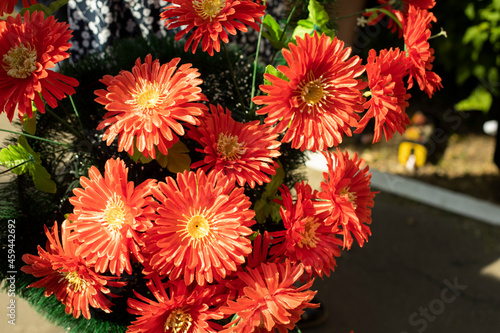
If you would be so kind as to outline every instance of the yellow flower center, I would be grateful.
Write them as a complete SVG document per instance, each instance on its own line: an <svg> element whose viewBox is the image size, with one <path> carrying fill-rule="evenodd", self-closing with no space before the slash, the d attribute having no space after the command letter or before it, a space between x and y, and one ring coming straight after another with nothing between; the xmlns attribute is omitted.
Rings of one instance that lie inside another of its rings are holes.
<svg viewBox="0 0 500 333"><path fill-rule="evenodd" d="M208 235L210 231L209 221L202 215L193 215L189 220L187 224L187 231L192 238L198 239L202 238Z"/></svg>
<svg viewBox="0 0 500 333"><path fill-rule="evenodd" d="M182 308L177 308L170 313L166 320L164 327L164 332L173 333L187 333L189 329L192 325L192 318L190 314L185 312Z"/></svg>
<svg viewBox="0 0 500 333"><path fill-rule="evenodd" d="M62 276L60 280L57 282L61 282L62 280L66 280L68 284L68 286L66 287L73 289L73 291L78 292L85 290L88 284L86 280L79 277L79 274L75 271L70 271L66 272L59 272Z"/></svg>
<svg viewBox="0 0 500 333"><path fill-rule="evenodd" d="M318 238L316 235L316 231L320 224L315 218L311 217L307 217L306 220L303 233L299 233L302 235L302 239L300 241L298 245L302 248L304 246L308 248L315 248L318 242Z"/></svg>
<svg viewBox="0 0 500 333"><path fill-rule="evenodd" d="M3 56L3 62L7 65L3 67L9 76L19 79L23 79L28 77L36 70L37 66L37 51L28 44L27 47L23 44L19 44L19 45L12 48Z"/></svg>
<svg viewBox="0 0 500 333"><path fill-rule="evenodd" d="M316 110L321 111L327 102L327 98L330 94L329 95L328 89L331 85L321 75L317 80L314 75L314 74L311 70L307 75L305 79L299 83L295 91L299 96L300 103L302 106L301 111L305 110L310 114Z"/></svg>
<svg viewBox="0 0 500 333"><path fill-rule="evenodd" d="M240 159L242 154L244 154L246 148L244 148L244 142L239 144L238 140L238 136L227 135L223 133L220 133L217 143L217 152L223 155L226 159L231 160L235 160Z"/></svg>
<svg viewBox="0 0 500 333"><path fill-rule="evenodd" d="M218 15L224 8L226 4L226 0L193 0L193 7L199 16L204 19L209 19L210 21Z"/></svg>
<svg viewBox="0 0 500 333"><path fill-rule="evenodd" d="M346 195L348 196L348 200L353 206L355 210L357 207L356 201L357 197L355 192L350 192L349 190L351 189L348 187L344 187L346 188L341 189L339 193L340 196L344 196Z"/></svg>
<svg viewBox="0 0 500 333"><path fill-rule="evenodd" d="M114 193L112 197L107 201L106 206L103 213L103 218L112 231L116 232L116 231L120 230L124 223L126 219L127 211L124 203L120 196Z"/></svg>
<svg viewBox="0 0 500 333"><path fill-rule="evenodd" d="M137 97L136 101L139 106L144 109L148 109L153 108L157 105L158 102L160 97L160 93L155 89L151 87L140 93Z"/></svg>

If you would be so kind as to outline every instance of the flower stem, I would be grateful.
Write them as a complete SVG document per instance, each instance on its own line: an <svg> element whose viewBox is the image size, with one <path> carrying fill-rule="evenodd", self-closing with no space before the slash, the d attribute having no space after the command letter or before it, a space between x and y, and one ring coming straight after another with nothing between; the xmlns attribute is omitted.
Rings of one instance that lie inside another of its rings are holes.
<svg viewBox="0 0 500 333"><path fill-rule="evenodd" d="M73 147L69 144L61 142L58 142L40 137L32 135L26 133L22 133L14 131L12 131L4 129L0 129L0 131L14 134L23 135L30 138L36 139L42 141L48 142L54 144L66 146L66 147L70 148Z"/></svg>
<svg viewBox="0 0 500 333"><path fill-rule="evenodd" d="M263 23L261 23L258 37L256 51L254 63L253 67L252 86L251 90L250 107L250 111L253 111L255 105L252 101L255 95L255 87L257 71L258 60L260 51L261 38L262 38Z"/></svg>
<svg viewBox="0 0 500 333"><path fill-rule="evenodd" d="M245 107L245 104L238 85L237 82L232 65L225 43L221 43L223 47L228 63L230 71L237 94L241 104L242 104L242 107Z"/></svg>
<svg viewBox="0 0 500 333"><path fill-rule="evenodd" d="M286 33L286 29L287 29L293 15L297 7L299 0L295 1L294 5L289 15L285 24L285 26L280 37L279 42L282 42L283 38L284 37ZM273 65L275 58L279 50L275 50L271 59L270 64Z"/></svg>
<svg viewBox="0 0 500 333"><path fill-rule="evenodd" d="M19 167L29 162L30 162L32 161L28 159L28 160L25 161L18 164L17 165L10 168L1 172L0 171L0 175L10 172L10 171Z"/></svg>
<svg viewBox="0 0 500 333"><path fill-rule="evenodd" d="M386 5L379 5L372 8L368 8L363 10L352 13L348 15L344 16L335 17L334 20L339 20L356 16L366 13L371 12L375 12L379 10Z"/></svg>

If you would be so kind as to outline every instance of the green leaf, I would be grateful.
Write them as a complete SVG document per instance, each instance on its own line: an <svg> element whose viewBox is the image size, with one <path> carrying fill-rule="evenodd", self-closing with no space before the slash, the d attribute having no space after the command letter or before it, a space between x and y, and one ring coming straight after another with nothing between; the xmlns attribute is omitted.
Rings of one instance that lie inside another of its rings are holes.
<svg viewBox="0 0 500 333"><path fill-rule="evenodd" d="M48 7L42 4L36 4L29 7L24 8L20 11L23 16L26 11L30 11L31 14L35 11L41 11L43 12L45 17L47 17L51 15L56 11L67 4L69 0L56 0L58 1L53 1Z"/></svg>
<svg viewBox="0 0 500 333"><path fill-rule="evenodd" d="M316 31L321 34L322 33L332 38L335 36L335 32L327 27L327 23L329 22L329 17L327 12L321 4L315 0L310 0L308 7L309 15L307 19L298 21L297 26L294 31L292 35L292 39L295 40L297 36L303 38L305 34L312 34Z"/></svg>
<svg viewBox="0 0 500 333"><path fill-rule="evenodd" d="M270 65L266 66L265 74L270 74L277 77L287 81L289 81L289 80L284 74L277 70L274 66ZM264 84L267 85L272 85L272 83L264 78Z"/></svg>
<svg viewBox="0 0 500 333"><path fill-rule="evenodd" d="M33 109L33 113L31 118L28 117L27 114L24 114L22 121L22 125L25 132L29 134L34 135L36 131L36 109Z"/></svg>
<svg viewBox="0 0 500 333"><path fill-rule="evenodd" d="M56 185L47 171L41 164L40 154L33 151L29 145L25 136L19 136L17 146L10 145L0 151L0 164L5 166L8 168L13 168L11 171L16 174L21 175L28 172L32 178L36 187L41 191L49 193L56 193Z"/></svg>
<svg viewBox="0 0 500 333"><path fill-rule="evenodd" d="M285 47L287 45L279 39L283 36L283 32L276 20L269 14L264 17L263 23L264 27L267 31L263 31L262 34L266 39L268 39L273 47L274 48L279 50Z"/></svg>
<svg viewBox="0 0 500 333"><path fill-rule="evenodd" d="M254 208L256 216L255 216L258 223L265 223L267 218L270 217L276 223L280 221L281 217L279 211L280 205L272 200L279 198L278 193L279 188L282 184L285 177L285 174L282 165L278 162L279 166L276 170L276 174L271 177L271 182L267 184L263 193L261 197L255 204Z"/></svg>
<svg viewBox="0 0 500 333"><path fill-rule="evenodd" d="M459 102L455 106L456 111L481 111L486 113L490 110L493 98L489 91L483 86L480 86L474 90L469 97Z"/></svg>

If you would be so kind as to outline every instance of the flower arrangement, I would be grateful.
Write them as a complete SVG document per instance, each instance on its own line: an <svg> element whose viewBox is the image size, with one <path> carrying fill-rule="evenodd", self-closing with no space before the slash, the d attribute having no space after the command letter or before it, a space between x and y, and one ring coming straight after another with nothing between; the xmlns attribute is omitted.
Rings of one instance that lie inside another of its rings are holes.
<svg viewBox="0 0 500 333"><path fill-rule="evenodd" d="M432 71L433 51L429 44L433 1L379 1L379 7L365 9L363 21L374 25L385 16L390 17L390 28L401 37L405 47L370 51L365 62L336 37L326 8L317 0L295 1L286 21L279 23L267 11L266 1L240 0L172 0L160 14L167 29L178 29L174 38L142 40L95 55L77 66L56 66L69 57L72 33L68 25L54 18L53 13L67 2L59 0L48 7L25 0L22 14L13 14L15 1L2 1L0 14L9 14L0 24L0 111L10 119L19 118L23 129L16 133L17 143L0 150L0 163L19 177L6 187L14 200L2 201L5 216L23 222L23 242L12 253L23 251L19 293L44 304L48 298L68 315L55 311L52 317L75 317L69 327L82 331L175 332L285 332L295 328L306 308L318 306L310 289L315 278L330 275L342 250L350 250L355 240L360 247L368 240L375 194L370 187L370 172L363 160L338 148L344 137L365 131L369 122L374 122L373 143L405 131L410 119L405 112L414 82L431 97L442 86L440 77ZM230 36L242 33L255 29L275 47L275 53L265 69L259 61L259 46L251 64L237 48L231 48ZM318 191L299 178L298 167L303 163L305 150L324 154L328 169ZM123 69L113 55L142 46L150 52ZM307 9L308 17L296 22L291 19L299 5ZM227 60L227 72L209 72ZM18 264L9 260L5 265L13 272ZM99 82L86 82L94 75L100 75ZM158 56L166 51L167 61ZM35 214L45 218L30 219Z"/></svg>

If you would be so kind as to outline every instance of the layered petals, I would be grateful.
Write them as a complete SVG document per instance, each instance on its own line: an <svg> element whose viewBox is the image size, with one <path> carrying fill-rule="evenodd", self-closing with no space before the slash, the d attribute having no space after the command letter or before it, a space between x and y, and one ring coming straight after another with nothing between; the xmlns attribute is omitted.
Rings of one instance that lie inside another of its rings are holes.
<svg viewBox="0 0 500 333"><path fill-rule="evenodd" d="M340 143L344 134L352 135L351 128L357 126L357 121L359 117L355 112L362 112L364 99L361 91L367 84L356 78L364 72L364 68L359 57L350 57L351 48L344 48L344 43L336 38L332 40L328 36L315 33L313 36L305 35L305 39L297 38L297 45L289 44L290 51L285 49L282 51L288 65L276 67L286 78L282 78L269 74L264 76L271 84L259 86L265 95L257 96L253 100L256 105L266 105L257 111L257 114L266 115L265 124L275 125L278 132L285 132L282 142L291 142L293 148L303 150L307 149L312 151L325 150Z"/></svg>
<svg viewBox="0 0 500 333"><path fill-rule="evenodd" d="M404 133L407 125L411 123L409 118L405 111L408 104L407 100L412 96L406 93L406 88L403 79L407 74L410 63L404 52L391 48L390 50L382 49L378 57L375 50L370 50L366 69L371 98L363 105L368 110L361 120L355 133L359 133L364 130L370 119L375 118L375 127L373 143L380 141L383 132L387 140L391 139L395 132Z"/></svg>
<svg viewBox="0 0 500 333"><path fill-rule="evenodd" d="M69 57L68 50L72 44L68 42L72 35L68 24L59 22L52 16L45 18L43 12L35 12L31 14L27 10L24 15L19 14L15 17L8 17L6 21L0 21L0 113L4 111L11 122L17 110L20 120L26 114L28 118L32 118L32 101L41 113L45 113L45 106L43 100L52 108L57 107L57 101L75 93L74 87L78 86L78 81L74 79L51 70L59 62Z"/></svg>
<svg viewBox="0 0 500 333"><path fill-rule="evenodd" d="M205 155L204 160L193 163L190 167L195 168L199 167L206 172L211 169L215 172L221 173L238 182L241 187L247 184L252 188L257 184L261 185L271 181L268 175L276 174L277 163L274 159L280 156L279 150L280 142L276 141L278 134L271 127L264 125L259 125L259 121L243 123L234 121L228 108L224 111L223 107L210 105L210 113L206 113L200 120L202 124L188 131L188 136L202 145L204 149L196 149Z"/></svg>
<svg viewBox="0 0 500 333"><path fill-rule="evenodd" d="M207 175L200 169L196 173L186 171L177 175L177 181L170 177L164 182L159 182L154 194L159 203L157 210L158 216L153 227L147 230L145 240L149 267L157 272L161 277L168 276L170 280L183 279L188 286L194 281L201 286L226 277L226 275L237 270L239 265L245 262L245 258L252 250L248 236L253 233L250 228L254 223L254 211L250 210L251 202L244 194L243 188L236 187L234 181L213 172Z"/></svg>
<svg viewBox="0 0 500 333"><path fill-rule="evenodd" d="M356 152L351 159L348 152L343 153L338 149L333 153L323 153L327 161L328 172L323 173L324 178L324 182L321 182L321 191L317 193L317 197L321 200L314 203L318 212L326 211L331 214L324 223L336 225L342 230L344 248L350 249L353 242L353 234L361 247L371 234L369 226L371 223L371 209L374 204L373 199L376 193L371 191L370 186L371 173L369 174L369 167L364 165L364 160L358 158Z"/></svg>
<svg viewBox="0 0 500 333"><path fill-rule="evenodd" d="M106 90L102 89L95 92L98 97L96 101L104 106L107 111L102 122L98 126L98 130L106 128L103 139L109 146L118 136L118 151L125 151L133 156L135 148L146 157L156 158L156 148L165 155L169 154L167 150L185 134L184 128L180 122L195 125L199 124L198 118L208 107L198 102L207 100L198 86L203 82L199 79L200 73L189 64L184 64L177 67L181 58L174 58L169 63L160 65L159 60L152 61L152 55L147 55L143 64L138 58L131 72L123 71L115 77L106 74L101 81L107 86Z"/></svg>
<svg viewBox="0 0 500 333"><path fill-rule="evenodd" d="M147 216L152 214L154 202L150 194L156 182L152 180L148 180L135 187L133 182L128 182L128 169L123 161L119 159L111 159L106 162L104 178L96 167L92 166L89 171L89 178L81 177L80 181L83 187L73 190L75 196L69 199L74 208L73 214L68 215L72 222L71 227L73 231L70 239L78 241L79 245L76 250L76 254L85 257L88 262L95 263L96 272L104 272L108 271L119 276L125 271L130 274L132 273L130 253L141 263L144 259L140 249L145 245L140 238L142 233L152 225Z"/></svg>
<svg viewBox="0 0 500 333"><path fill-rule="evenodd" d="M124 286L124 282L117 282L115 277L100 275L96 273L85 259L75 254L76 244L69 239L68 220L61 225L61 237L60 239L57 223L55 223L51 233L45 226L45 232L48 239L46 250L38 246L38 255L24 254L22 258L26 265L20 269L26 273L42 279L29 285L28 288L46 288L44 293L46 297L53 295L66 306L65 312L77 318L82 314L87 319L91 319L90 306L109 313L112 304L107 297L117 297L107 288Z"/></svg>
<svg viewBox="0 0 500 333"><path fill-rule="evenodd" d="M191 33L185 44L185 51L187 51L192 44L192 52L195 53L196 49L201 41L203 51L209 53L212 57L215 49L218 53L220 50L220 42L229 43L228 33L234 36L238 30L245 32L248 30L247 26L259 31L260 18L264 16L264 11L266 7L249 0L171 0L169 6L165 7L165 11L161 13L161 18L166 20L165 25L168 29L172 29L181 27L181 31L176 34L175 39L179 40L186 34Z"/></svg>

